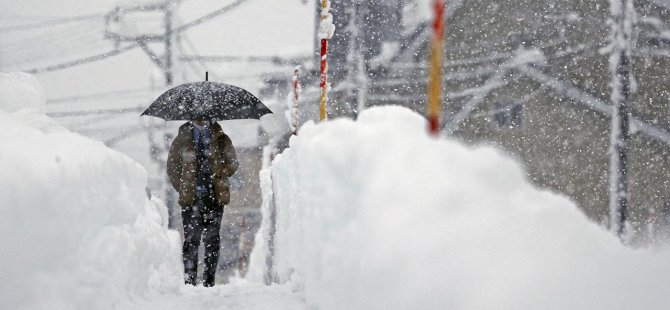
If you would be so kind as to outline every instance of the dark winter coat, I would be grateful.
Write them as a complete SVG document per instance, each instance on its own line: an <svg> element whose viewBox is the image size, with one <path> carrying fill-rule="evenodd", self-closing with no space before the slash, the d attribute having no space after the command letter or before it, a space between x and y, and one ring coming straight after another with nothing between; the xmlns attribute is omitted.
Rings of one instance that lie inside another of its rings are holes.
<svg viewBox="0 0 670 310"><path fill-rule="evenodd" d="M167 171L170 181L175 189L179 194L179 204L182 206L189 206L195 204L196 174L197 165L195 143L193 137L193 131L194 127L192 123L188 122L180 127L178 134L172 143L168 157L167 164ZM235 150L229 137L224 133L220 125L214 123L210 125L211 140L211 144L209 148L210 153L208 158L213 169L212 176L216 201L217 205L221 207L230 203L230 193L228 177L232 176L237 169L239 164L237 160Z"/></svg>

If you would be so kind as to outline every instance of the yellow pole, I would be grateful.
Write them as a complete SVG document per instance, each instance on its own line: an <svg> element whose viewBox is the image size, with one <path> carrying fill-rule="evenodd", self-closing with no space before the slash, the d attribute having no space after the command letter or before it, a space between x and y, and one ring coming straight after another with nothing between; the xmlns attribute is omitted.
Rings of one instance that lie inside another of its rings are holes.
<svg viewBox="0 0 670 310"><path fill-rule="evenodd" d="M439 133L439 123L441 99L441 83L442 52L443 30L444 25L443 18L445 9L443 0L434 0L433 4L434 14L434 20L432 25L433 31L429 60L428 93L428 97L427 116L429 124L429 134L437 136Z"/></svg>

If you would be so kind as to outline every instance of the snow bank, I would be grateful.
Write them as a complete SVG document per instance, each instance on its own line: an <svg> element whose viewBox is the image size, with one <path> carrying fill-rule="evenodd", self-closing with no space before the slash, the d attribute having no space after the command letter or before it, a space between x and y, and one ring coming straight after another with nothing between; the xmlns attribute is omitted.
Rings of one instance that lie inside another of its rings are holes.
<svg viewBox="0 0 670 310"><path fill-rule="evenodd" d="M0 171L0 243L4 254L0 259L0 309L129 309L139 300L178 290L182 283L180 253L177 234L168 232L164 224L165 208L160 201L149 201L145 191L147 179L145 170L131 159L96 142L68 131L37 111L44 105L44 96L40 86L33 77L25 74L1 74L0 80Z"/></svg>
<svg viewBox="0 0 670 310"><path fill-rule="evenodd" d="M9 112L14 112L25 109L33 109L40 112L45 112L45 95L44 90L38 80L33 76L22 72L8 73L4 73L0 72L0 109Z"/></svg>
<svg viewBox="0 0 670 310"><path fill-rule="evenodd" d="M612 235L588 221L567 198L531 187L516 163L492 148L471 149L455 142L431 139L425 133L426 124L422 116L398 107L366 109L357 122L342 119L317 125L310 123L301 128L299 136L292 138L290 148L275 159L270 171L264 172L264 196L271 197L273 186L276 205L275 251L272 274L281 282L289 282L304 290L307 301L322 309L667 309L670 305L670 267L667 252L657 253L626 248ZM253 255L250 276L259 282L265 273L270 224L267 215L257 238L258 247Z"/></svg>

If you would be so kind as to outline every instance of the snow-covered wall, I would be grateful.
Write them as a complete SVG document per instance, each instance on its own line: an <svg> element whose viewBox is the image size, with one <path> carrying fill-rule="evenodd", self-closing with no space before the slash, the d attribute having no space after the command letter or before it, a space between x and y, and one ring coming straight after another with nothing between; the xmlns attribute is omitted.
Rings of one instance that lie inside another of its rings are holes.
<svg viewBox="0 0 670 310"><path fill-rule="evenodd" d="M384 107L366 110L357 122L343 119L316 125L310 122L300 129L300 135L292 138L290 148L274 160L270 170L263 172L265 198L271 200L273 188L276 205L275 251L272 274L280 282L289 282L304 290L307 301L321 309L667 309L670 305L670 264L668 251L635 250L625 247L611 234L589 221L567 198L532 187L516 162L491 147L472 149L452 141L438 140L427 137L425 118L404 108ZM252 280L262 281L267 267L270 203L265 203L263 226L258 235L249 275Z"/></svg>
<svg viewBox="0 0 670 310"><path fill-rule="evenodd" d="M66 130L43 114L44 96L39 83L31 76L19 73L8 74L0 73L0 211L0 280L0 309L127 309L135 307L145 298L178 290L182 283L180 253L177 233L168 232L162 202L148 199L145 191L147 179L145 170L131 159L96 142Z"/></svg>

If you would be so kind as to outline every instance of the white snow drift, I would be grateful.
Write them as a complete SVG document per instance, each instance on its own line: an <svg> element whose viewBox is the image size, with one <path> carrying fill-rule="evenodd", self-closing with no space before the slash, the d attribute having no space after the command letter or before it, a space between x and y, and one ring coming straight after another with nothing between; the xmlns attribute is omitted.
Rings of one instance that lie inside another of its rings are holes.
<svg viewBox="0 0 670 310"><path fill-rule="evenodd" d="M168 233L159 209L164 207L160 202L148 200L146 192L146 172L139 164L99 143L69 132L40 112L44 110L44 94L38 82L26 73L0 74L0 214L0 242L3 254L0 260L0 309L127 309L146 298L178 290L182 282L177 233Z"/></svg>
<svg viewBox="0 0 670 310"><path fill-rule="evenodd" d="M41 112L45 112L45 93L39 82L34 76L23 73L16 72L14 73L0 73L0 108L6 112L14 112L26 109L33 109Z"/></svg>
<svg viewBox="0 0 670 310"><path fill-rule="evenodd" d="M307 123L291 141L290 148L274 160L271 170L263 173L265 198L271 199L273 186L276 205L275 252L273 274L280 282L289 282L304 290L308 302L322 309L667 309L670 305L670 267L668 254L627 248L606 231L588 221L569 199L532 187L514 161L488 146L472 149L455 142L433 139L425 134L425 120L420 116L403 108L386 107L366 110L357 122L343 119L317 125ZM251 279L261 281L267 267L270 203L266 200L263 226L257 238L257 248L252 257Z"/></svg>

